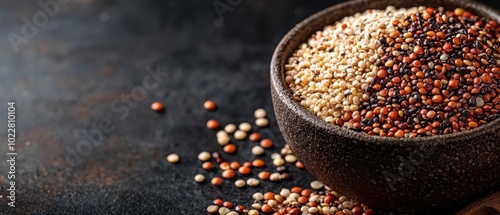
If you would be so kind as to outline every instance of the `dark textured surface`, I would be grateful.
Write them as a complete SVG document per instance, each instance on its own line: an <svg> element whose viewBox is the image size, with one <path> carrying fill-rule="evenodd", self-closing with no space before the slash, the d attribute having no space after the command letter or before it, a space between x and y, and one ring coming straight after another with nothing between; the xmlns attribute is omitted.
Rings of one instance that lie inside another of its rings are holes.
<svg viewBox="0 0 500 215"><path fill-rule="evenodd" d="M499 189L500 174L500 119L478 129L449 135L401 139L373 136L363 133L354 132L334 125L330 125L311 114L294 101L284 82L283 73L284 64L295 48L311 34L325 25L333 23L345 16L371 8L384 8L391 4L397 7L408 7L421 5L442 6L451 9L459 6L485 16L500 20L499 14L475 3L464 1L436 1L420 0L408 2L398 1L377 1L362 0L337 6L328 9L300 24L289 33L279 45L273 57L271 76L273 100L277 118L284 136L297 156L312 173L332 188L377 208L393 208L398 211L412 211L431 210L462 205L473 199Z"/></svg>
<svg viewBox="0 0 500 215"><path fill-rule="evenodd" d="M271 127L263 131L264 135L275 138L278 147L284 144L274 119L269 90L269 64L274 48L285 33L301 20L338 1L264 0L245 0L224 14L224 26L216 25L217 14L211 1L184 0L180 1L117 1L73 0L59 8L59 12L53 17L26 43L21 44L16 54L7 38L9 32L21 34L24 16L30 19L42 8L34 1L0 1L0 107L0 119L6 119L7 100L17 101L18 199L15 211L6 206L6 156L7 146L0 147L0 181L1 187L0 214L204 214L205 207L217 196L249 205L252 193L258 190L278 190L282 187L297 185L307 186L312 177L308 173L292 168L294 180L281 184L265 183L259 188L236 189L228 182L220 189L206 184L198 185L191 180L200 170L196 156L200 150L221 150L215 142L215 133L204 128L206 120L217 117L222 124L251 120L254 108L265 107L271 116ZM82 156L82 161L73 167L68 164L78 143L83 143L87 138L80 134L94 131L101 119L111 119L114 129L105 133L98 147L93 147L88 156ZM143 101L131 103L126 116L126 99L142 85L143 79L149 74L145 67L159 65L160 71L169 73L157 87L149 91ZM208 113L202 109L203 101L208 98L215 100L221 106L217 112ZM167 110L162 116L150 111L149 105L157 100L165 102ZM175 165L168 164L163 158L172 151L181 155L182 163ZM226 156L231 159L247 160L252 157L248 151L242 155ZM0 138L6 138L6 124L0 122ZM498 9L500 2L483 0ZM252 144L237 143L239 147L249 149Z"/></svg>

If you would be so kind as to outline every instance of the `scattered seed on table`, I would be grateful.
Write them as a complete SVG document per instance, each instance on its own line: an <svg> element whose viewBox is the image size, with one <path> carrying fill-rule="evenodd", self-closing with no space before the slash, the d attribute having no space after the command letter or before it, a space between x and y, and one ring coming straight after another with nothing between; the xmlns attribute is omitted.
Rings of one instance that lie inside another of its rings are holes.
<svg viewBox="0 0 500 215"><path fill-rule="evenodd" d="M235 131L234 135L235 139L240 140L244 140L246 138L247 134L246 132L241 130L236 130L238 131Z"/></svg>
<svg viewBox="0 0 500 215"><path fill-rule="evenodd" d="M226 207L220 207L218 211L220 215L226 215L231 211Z"/></svg>
<svg viewBox="0 0 500 215"><path fill-rule="evenodd" d="M261 140L260 145L264 148L270 148L274 145L273 144L272 140L266 138L266 139Z"/></svg>
<svg viewBox="0 0 500 215"><path fill-rule="evenodd" d="M236 145L232 144L228 144L223 147L223 151L229 154L232 154L236 152Z"/></svg>
<svg viewBox="0 0 500 215"><path fill-rule="evenodd" d="M213 203L214 204L220 207L224 206L223 205L223 201L224 202L221 198L218 198L214 200Z"/></svg>
<svg viewBox="0 0 500 215"><path fill-rule="evenodd" d="M239 168L238 171L239 173L243 175L248 175L252 173L250 172L252 172L250 168L246 166L243 166Z"/></svg>
<svg viewBox="0 0 500 215"><path fill-rule="evenodd" d="M259 133L255 132L256 133L252 133L249 137L250 140L254 142L256 142L260 140L261 136Z"/></svg>
<svg viewBox="0 0 500 215"><path fill-rule="evenodd" d="M250 132L252 129L252 127L250 123L244 122L239 125L239 130L241 130L245 132Z"/></svg>
<svg viewBox="0 0 500 215"><path fill-rule="evenodd" d="M289 148L285 148L285 147L281 149L280 154L285 156L291 154L292 154L292 152Z"/></svg>
<svg viewBox="0 0 500 215"><path fill-rule="evenodd" d="M259 118L265 118L267 115L266 111L264 109L260 108L256 110L255 109L254 116L254 117L258 119Z"/></svg>
<svg viewBox="0 0 500 215"><path fill-rule="evenodd" d="M211 154L208 152L204 151L202 152L198 155L198 159L201 161L207 161L211 158Z"/></svg>
<svg viewBox="0 0 500 215"><path fill-rule="evenodd" d="M303 162L297 161L295 164L297 168L301 169L305 169L305 168L302 163Z"/></svg>
<svg viewBox="0 0 500 215"><path fill-rule="evenodd" d="M217 142L221 145L223 146L228 144L230 141L230 137L228 136L220 136L218 137L217 138Z"/></svg>
<svg viewBox="0 0 500 215"><path fill-rule="evenodd" d="M246 210L246 207L242 205L237 205L239 206L236 206L235 210L238 212L242 212L243 214L244 210Z"/></svg>
<svg viewBox="0 0 500 215"><path fill-rule="evenodd" d="M279 173L272 173L270 176L270 180L273 181L280 181L281 179L281 174Z"/></svg>
<svg viewBox="0 0 500 215"><path fill-rule="evenodd" d="M261 168L265 166L265 161L261 159L256 159L252 162L252 166L256 168Z"/></svg>
<svg viewBox="0 0 500 215"><path fill-rule="evenodd" d="M263 171L259 173L258 176L261 180L268 180L270 176L270 173L266 171Z"/></svg>
<svg viewBox="0 0 500 215"><path fill-rule="evenodd" d="M260 183L259 179L253 178L249 178L246 182L248 186L254 187L259 185Z"/></svg>
<svg viewBox="0 0 500 215"><path fill-rule="evenodd" d="M239 213L235 211L230 211L230 212L226 214L228 215L239 215Z"/></svg>
<svg viewBox="0 0 500 215"><path fill-rule="evenodd" d="M291 177L292 176L288 173L282 173L281 175L281 179L284 180L289 180Z"/></svg>
<svg viewBox="0 0 500 215"><path fill-rule="evenodd" d="M240 168L241 166L240 162L236 161L234 161L230 163L230 168L234 170L236 170Z"/></svg>
<svg viewBox="0 0 500 215"><path fill-rule="evenodd" d="M283 158L279 157L280 158L273 159L273 164L276 166L283 166L285 164L285 160Z"/></svg>
<svg viewBox="0 0 500 215"><path fill-rule="evenodd" d="M249 211L248 214L249 215L259 215L259 212L256 210L253 209Z"/></svg>
<svg viewBox="0 0 500 215"><path fill-rule="evenodd" d="M269 120L265 118L259 118L255 120L255 123L257 126L262 128L268 126L269 122Z"/></svg>
<svg viewBox="0 0 500 215"><path fill-rule="evenodd" d="M223 161L225 162L221 162L219 165L219 168L222 170L227 170L231 168L230 165L227 161Z"/></svg>
<svg viewBox="0 0 500 215"><path fill-rule="evenodd" d="M207 126L206 124L207 128L208 128L212 130L215 130L219 128L219 122L217 120L213 119L212 119L208 121L207 122Z"/></svg>
<svg viewBox="0 0 500 215"><path fill-rule="evenodd" d="M244 180L240 179L235 181L235 186L239 188L241 188L245 187L246 184Z"/></svg>
<svg viewBox="0 0 500 215"><path fill-rule="evenodd" d="M216 103L215 102L211 100L207 100L206 102L205 100L203 107L204 105L204 108L208 111L214 111L217 107Z"/></svg>
<svg viewBox="0 0 500 215"><path fill-rule="evenodd" d="M235 132L237 128L236 125L232 124L229 124L224 127L224 131L230 134L234 133Z"/></svg>
<svg viewBox="0 0 500 215"><path fill-rule="evenodd" d="M202 174L197 174L194 178L195 181L199 183L201 183L205 181L205 176Z"/></svg>
<svg viewBox="0 0 500 215"><path fill-rule="evenodd" d="M167 161L171 163L175 163L179 162L180 158L178 154L172 153L171 155L170 153L167 157Z"/></svg>
<svg viewBox="0 0 500 215"><path fill-rule="evenodd" d="M213 162L207 161L202 164L202 168L206 170L210 170L214 169L214 165L211 163Z"/></svg>
<svg viewBox="0 0 500 215"><path fill-rule="evenodd" d="M163 103L159 102L155 102L151 104L151 109L156 112L160 112L164 111L164 107Z"/></svg>
<svg viewBox="0 0 500 215"><path fill-rule="evenodd" d="M272 208L272 207L267 204L263 204L261 208L261 211L265 213L267 213L271 212Z"/></svg>
<svg viewBox="0 0 500 215"><path fill-rule="evenodd" d="M324 185L319 181L312 181L310 185L311 187L312 188L316 190L322 189Z"/></svg>
<svg viewBox="0 0 500 215"><path fill-rule="evenodd" d="M211 205L207 207L207 212L211 214L213 214L218 213L219 209L219 206L215 205Z"/></svg>
<svg viewBox="0 0 500 215"><path fill-rule="evenodd" d="M245 162L244 162L243 166L245 166L249 168L252 168L253 167L252 162L248 161L247 161Z"/></svg>
<svg viewBox="0 0 500 215"><path fill-rule="evenodd" d="M260 201L264 199L264 195L260 192L257 192L253 194L252 197L254 200Z"/></svg>
<svg viewBox="0 0 500 215"><path fill-rule="evenodd" d="M230 169L226 169L228 170L224 170L222 173L222 177L226 179L232 179L234 178L236 174L235 174L234 170Z"/></svg>
<svg viewBox="0 0 500 215"><path fill-rule="evenodd" d="M265 154L264 153L264 148L263 148L260 146L256 146L252 147L252 150L251 150L253 154L258 156L259 155Z"/></svg>
<svg viewBox="0 0 500 215"><path fill-rule="evenodd" d="M296 156L292 155L293 154L289 154L285 156L285 161L289 163L295 163L297 160Z"/></svg>
<svg viewBox="0 0 500 215"><path fill-rule="evenodd" d="M276 167L276 171L280 173L286 172L287 170L286 166L278 166L280 167Z"/></svg>
<svg viewBox="0 0 500 215"><path fill-rule="evenodd" d="M231 209L233 208L233 203L229 201L225 201L224 203L223 201L223 206L228 208Z"/></svg>
<svg viewBox="0 0 500 215"><path fill-rule="evenodd" d="M229 137L229 134L223 130L221 130L217 132L216 136L217 138L222 137L227 137L225 136Z"/></svg>
<svg viewBox="0 0 500 215"><path fill-rule="evenodd" d="M277 153L273 153L272 152L271 157L273 160L279 158L281 158L281 155Z"/></svg>
<svg viewBox="0 0 500 215"><path fill-rule="evenodd" d="M213 179L212 177L211 183L216 186L218 186L222 185L223 181L223 179L219 177L214 177Z"/></svg>

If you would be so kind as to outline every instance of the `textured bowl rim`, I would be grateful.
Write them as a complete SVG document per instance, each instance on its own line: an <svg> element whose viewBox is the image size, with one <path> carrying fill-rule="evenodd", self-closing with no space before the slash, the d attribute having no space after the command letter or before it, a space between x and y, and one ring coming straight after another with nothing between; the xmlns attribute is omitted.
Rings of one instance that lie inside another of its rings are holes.
<svg viewBox="0 0 500 215"><path fill-rule="evenodd" d="M282 39L277 46L274 52L271 60L270 69L271 85L277 94L278 99L282 100L288 108L294 111L296 114L307 122L316 126L322 129L327 130L341 136L355 140L372 143L403 144L409 143L422 145L433 144L446 144L451 142L464 141L477 137L479 138L486 133L500 129L500 118L474 129L449 134L407 138L383 137L368 134L364 132L353 131L347 128L332 124L325 121L314 115L303 107L293 98L288 86L284 80L284 75L283 54L290 43L301 31L308 28L309 23L314 22L318 19L321 19L329 13L334 13L336 10L347 7L354 7L358 5L376 1L380 1L385 3L385 0L352 0L331 6L312 15L299 23L288 32ZM488 15L492 18L498 21L500 20L500 12L482 4L467 0L445 0L462 6L467 9L471 8L475 13L480 12Z"/></svg>

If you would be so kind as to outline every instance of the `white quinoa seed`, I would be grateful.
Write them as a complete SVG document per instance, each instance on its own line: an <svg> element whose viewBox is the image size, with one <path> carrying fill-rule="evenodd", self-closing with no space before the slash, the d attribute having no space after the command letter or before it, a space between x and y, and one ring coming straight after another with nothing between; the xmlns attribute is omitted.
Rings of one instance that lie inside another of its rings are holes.
<svg viewBox="0 0 500 215"><path fill-rule="evenodd" d="M246 182L247 185L253 187L258 186L260 183L259 179L253 178L249 178Z"/></svg>
<svg viewBox="0 0 500 215"><path fill-rule="evenodd" d="M264 199L264 197L262 193L261 192L257 192L252 195L252 196L254 200L258 200L259 201Z"/></svg>
<svg viewBox="0 0 500 215"><path fill-rule="evenodd" d="M258 119L261 118L265 118L267 115L266 111L264 109L260 108L256 110L255 109L254 116L254 117Z"/></svg>
<svg viewBox="0 0 500 215"><path fill-rule="evenodd" d="M236 180L235 182L235 186L239 188L241 188L245 187L246 184L244 180L238 179L240 180Z"/></svg>
<svg viewBox="0 0 500 215"><path fill-rule="evenodd" d="M227 214L228 215L239 215L239 213L235 211L232 211Z"/></svg>
<svg viewBox="0 0 500 215"><path fill-rule="evenodd" d="M263 147L256 145L258 146L254 146L251 151L253 151L251 152L255 155L260 155L264 154L264 150L265 152L264 148L261 148Z"/></svg>
<svg viewBox="0 0 500 215"><path fill-rule="evenodd" d="M323 186L324 186L322 182L318 181L313 181L313 183L312 181L310 185L311 187L312 188L316 190L320 190L319 189L323 188Z"/></svg>
<svg viewBox="0 0 500 215"><path fill-rule="evenodd" d="M208 152L204 151L202 152L198 155L198 159L201 161L207 161L211 158L211 154Z"/></svg>
<svg viewBox="0 0 500 215"><path fill-rule="evenodd" d="M259 215L259 212L257 210L253 209L249 211L248 214L249 215Z"/></svg>
<svg viewBox="0 0 500 215"><path fill-rule="evenodd" d="M297 160L296 156L292 155L293 154L289 154L284 157L286 158L284 158L287 163L295 163Z"/></svg>
<svg viewBox="0 0 500 215"><path fill-rule="evenodd" d="M277 153L273 153L272 152L271 157L273 160L279 158L281 158L281 155Z"/></svg>
<svg viewBox="0 0 500 215"><path fill-rule="evenodd" d="M334 123L347 112L355 112L359 109L359 105L369 99L365 90L373 81L378 69L376 63L379 52L383 53L379 39L384 35L396 30L397 26L392 25L394 20L402 20L411 14L418 12L418 8L402 9L396 9L392 6L384 10L371 10L344 18L333 25L326 26L323 30L311 35L307 42L300 45L285 65L286 75L285 80L292 92L294 98L304 107L318 117L330 123ZM345 122L343 126L351 126L349 122Z"/></svg>
<svg viewBox="0 0 500 215"><path fill-rule="evenodd" d="M207 212L211 214L217 213L219 209L220 208L216 205L211 205L207 207Z"/></svg>
<svg viewBox="0 0 500 215"><path fill-rule="evenodd" d="M272 173L269 178L271 181L279 181L281 180L281 176L280 173Z"/></svg>
<svg viewBox="0 0 500 215"><path fill-rule="evenodd" d="M167 161L171 163L175 163L179 162L180 158L179 155L178 155L174 153L170 154L167 156Z"/></svg>
<svg viewBox="0 0 500 215"><path fill-rule="evenodd" d="M247 134L246 132L241 130L237 130L234 134L235 139L240 140L244 140L246 138Z"/></svg>
<svg viewBox="0 0 500 215"><path fill-rule="evenodd" d="M231 211L226 207L220 207L218 211L220 215L226 215Z"/></svg>
<svg viewBox="0 0 500 215"><path fill-rule="evenodd" d="M219 136L221 137L217 137L217 142L221 145L225 145L229 143L230 141L230 137L228 136Z"/></svg>
<svg viewBox="0 0 500 215"><path fill-rule="evenodd" d="M217 132L216 137L218 137L229 136L227 132L223 130L221 130Z"/></svg>
<svg viewBox="0 0 500 215"><path fill-rule="evenodd" d="M197 174L194 178L195 181L199 183L201 183L205 181L205 176L202 174Z"/></svg>
<svg viewBox="0 0 500 215"><path fill-rule="evenodd" d="M237 128L236 125L232 124L229 124L225 126L224 131L230 134L234 133L235 132Z"/></svg>
<svg viewBox="0 0 500 215"><path fill-rule="evenodd" d="M273 164L276 166L283 166L285 164L285 160L283 158L279 157L280 158L273 159Z"/></svg>
<svg viewBox="0 0 500 215"><path fill-rule="evenodd" d="M238 128L240 128L238 129L246 132L250 132L252 129L252 127L250 123L244 122L240 124Z"/></svg>
<svg viewBox="0 0 500 215"><path fill-rule="evenodd" d="M265 118L259 118L255 120L255 124L259 127L262 127L260 128L268 126L269 122L269 120Z"/></svg>

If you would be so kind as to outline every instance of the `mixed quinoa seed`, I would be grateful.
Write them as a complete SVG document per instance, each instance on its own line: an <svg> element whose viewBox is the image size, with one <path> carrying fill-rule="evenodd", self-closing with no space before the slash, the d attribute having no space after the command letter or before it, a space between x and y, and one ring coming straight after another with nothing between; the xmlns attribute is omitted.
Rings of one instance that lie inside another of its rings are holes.
<svg viewBox="0 0 500 215"><path fill-rule="evenodd" d="M232 143L232 139L242 141L248 139L253 146L251 150L253 156L250 160L242 162L233 160L225 159L222 153L216 152L211 153L206 151L200 152L197 157L201 164L202 172L193 176L194 181L201 184L207 181L213 186L222 187L229 181L231 185L241 189L248 187L259 187L263 183L277 183L293 179L288 166L293 166L299 169L304 169L303 165L292 152L287 144L277 152L270 153L272 164L267 164L263 158L265 152L275 148L272 139L261 137L260 129L268 126L269 121L266 117L268 113L263 109L258 109L254 112L255 126L247 122L243 122L238 125L230 123L222 128L217 120L212 119L207 122L207 129L217 130L216 138L224 153L229 154L236 153L237 149L236 145ZM305 214L354 215L384 214L370 208L366 205L342 195L332 190L319 181L312 181L309 188L302 187L282 188L280 192L266 192L258 191L249 197L249 206L235 205L231 201L218 198L205 208L209 214L232 215L246 214L253 215L265 214L282 215L288 214L293 215ZM208 111L215 111L217 106L213 101L204 102L204 108ZM172 163L177 163L181 158L176 154L169 154L166 159Z"/></svg>
<svg viewBox="0 0 500 215"><path fill-rule="evenodd" d="M422 7L406 9L397 9L391 6L384 10L369 10L344 19L315 33L293 53L285 66L286 72L285 80L292 92L294 98L306 109L327 122L373 135L396 137L412 137L454 133L476 128L498 118L500 109L500 58L498 50L500 41L500 29L496 21L478 16L460 8L450 11L439 8Z"/></svg>

